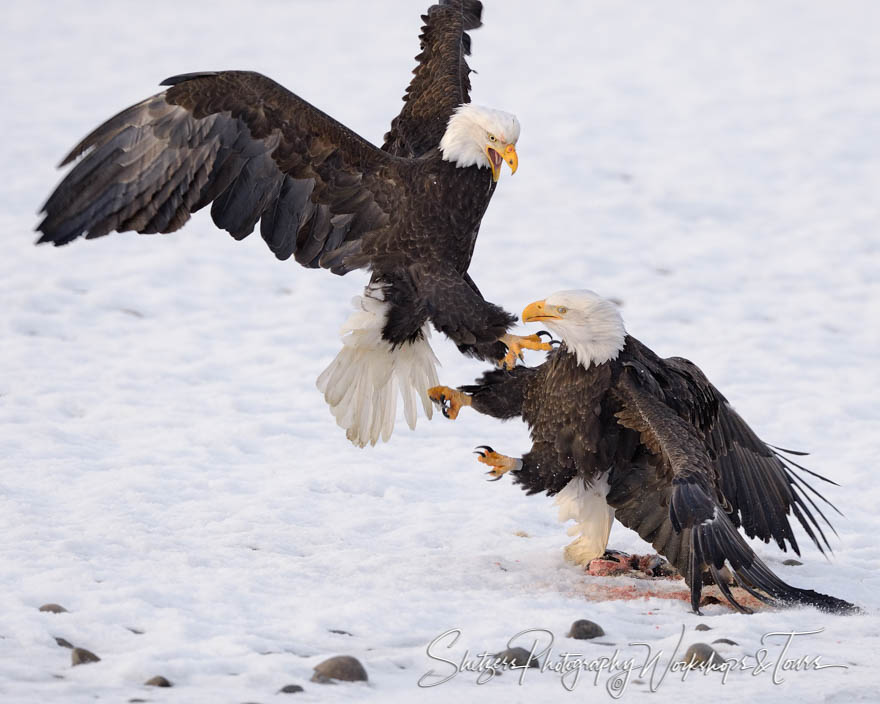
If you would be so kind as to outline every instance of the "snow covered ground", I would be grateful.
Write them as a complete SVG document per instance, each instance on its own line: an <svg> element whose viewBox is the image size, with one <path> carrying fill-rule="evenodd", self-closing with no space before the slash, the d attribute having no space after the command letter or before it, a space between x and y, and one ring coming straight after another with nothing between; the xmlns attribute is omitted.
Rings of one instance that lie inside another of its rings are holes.
<svg viewBox="0 0 880 704"><path fill-rule="evenodd" d="M807 547L800 568L780 565L787 555L760 543L756 549L786 580L859 603L865 615L841 618L806 609L742 616L716 605L699 618L678 601L586 601L588 578L561 558L568 538L545 497L526 497L507 480L488 485L470 450L483 442L514 456L529 447L525 428L463 413L455 424L438 417L410 432L399 425L389 445L361 451L345 443L313 382L338 349L337 331L366 275L341 278L275 261L257 235L238 244L201 215L170 237L115 236L58 249L33 247L35 212L59 177L53 166L81 136L113 113L151 93L165 76L202 69L249 68L269 74L376 143L399 108L427 1L97 2L36 0L3 10L0 222L5 242L0 274L0 695L3 702L271 702L284 684L302 684L298 701L487 702L606 700L608 673L582 678L572 694L554 672L506 674L478 687L471 672L424 691L416 683L430 669L449 675L450 665L428 658L427 643L449 629L461 628L461 639L443 657L498 651L520 630L544 628L556 635L554 650L644 659L643 640L662 653L658 677L685 627L683 646L726 636L739 644L720 648L727 657L753 656L768 631L824 631L797 639L789 651L847 667L785 674L780 687L768 671L667 677L650 699L722 701L875 701L880 683L880 557L876 458L880 452L880 244L880 7L875 1L733 3L486 0L485 27L474 34L474 100L516 112L523 126L518 174L505 174L484 222L471 273L487 297L512 311L557 289L589 287L622 300L629 330L660 353L694 359L768 442L812 451L807 465L841 482L826 493L843 511L831 564ZM370 683L324 686L308 682L314 664L342 652L361 659ZM435 335L444 384L465 383L482 369ZM600 644L564 639L571 621L592 618L607 631ZM102 662L74 669L56 636L98 653ZM611 545L634 552L648 547L617 525ZM622 700L646 696L650 677L633 674ZM158 673L176 685L161 691L141 684ZM67 614L39 613L46 601L63 604Z"/></svg>

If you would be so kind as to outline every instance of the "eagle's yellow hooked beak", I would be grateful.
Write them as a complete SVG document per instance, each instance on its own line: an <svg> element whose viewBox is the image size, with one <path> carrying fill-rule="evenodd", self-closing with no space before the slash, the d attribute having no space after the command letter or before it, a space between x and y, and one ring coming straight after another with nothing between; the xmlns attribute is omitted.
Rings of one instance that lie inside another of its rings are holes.
<svg viewBox="0 0 880 704"><path fill-rule="evenodd" d="M563 319L561 315L557 313L555 307L548 307L545 300L539 300L528 305L522 312L522 318L523 322L533 322L547 320L558 320Z"/></svg>
<svg viewBox="0 0 880 704"><path fill-rule="evenodd" d="M512 174L515 173L518 167L518 157L514 144L509 144L500 151L492 144L486 145L486 154L491 166L493 181L497 182L500 176L501 163L505 161L509 164Z"/></svg>

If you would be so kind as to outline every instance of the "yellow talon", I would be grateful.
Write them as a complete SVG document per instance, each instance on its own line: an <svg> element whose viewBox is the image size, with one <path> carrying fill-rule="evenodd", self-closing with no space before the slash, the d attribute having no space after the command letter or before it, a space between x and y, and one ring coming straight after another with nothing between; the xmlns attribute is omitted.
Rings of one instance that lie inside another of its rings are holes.
<svg viewBox="0 0 880 704"><path fill-rule="evenodd" d="M513 369L517 361L523 359L523 350L528 349L532 350L549 351L553 349L551 344L543 341L539 335L535 334L527 336L522 336L506 334L499 339L509 348L507 354L500 360L499 365L504 369Z"/></svg>
<svg viewBox="0 0 880 704"><path fill-rule="evenodd" d="M444 416L452 420L455 420L460 410L463 406L470 406L472 402L470 396L460 391L444 386L437 386L429 389L427 393L430 399L439 406Z"/></svg>
<svg viewBox="0 0 880 704"><path fill-rule="evenodd" d="M509 471L517 467L517 460L496 452L490 446L480 446L474 451L478 456L478 461L489 466L491 470L487 473L496 479L489 481L496 481Z"/></svg>

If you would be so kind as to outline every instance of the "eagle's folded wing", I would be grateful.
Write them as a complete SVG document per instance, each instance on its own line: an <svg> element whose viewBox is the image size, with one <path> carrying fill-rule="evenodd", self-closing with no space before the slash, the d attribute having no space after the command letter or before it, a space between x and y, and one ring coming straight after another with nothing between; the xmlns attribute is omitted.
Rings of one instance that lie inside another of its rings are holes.
<svg viewBox="0 0 880 704"><path fill-rule="evenodd" d="M692 609L699 611L703 569L707 569L724 595L733 606L742 611L748 610L737 602L721 572L726 562L738 585L760 600L770 603L805 604L832 611L846 611L854 608L849 603L823 594L790 586L778 578L755 554L740 534L728 515L732 509L720 488L717 470L698 431L692 425L642 387L636 379L638 371L628 367L620 376L615 393L623 408L617 414L619 424L640 433L642 444L661 459L658 471L644 473L645 480L654 483L653 491L643 491L630 481L629 492L619 492L619 485L628 483L625 476L615 477L608 500L622 508L615 514L622 523L642 533L645 527L642 517L655 511L657 504L668 503L664 518L651 531L653 546L670 559L666 542L677 542L676 565L683 570L690 588Z"/></svg>

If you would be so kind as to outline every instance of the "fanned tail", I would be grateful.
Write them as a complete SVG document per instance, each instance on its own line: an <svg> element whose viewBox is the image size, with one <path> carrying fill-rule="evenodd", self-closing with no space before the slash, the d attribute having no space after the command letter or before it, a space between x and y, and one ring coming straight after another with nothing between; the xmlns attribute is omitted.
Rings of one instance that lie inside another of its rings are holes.
<svg viewBox="0 0 880 704"><path fill-rule="evenodd" d="M418 415L417 407L420 400L426 416L431 419L433 408L426 390L439 384L436 368L438 362L428 341L430 334L427 324L422 328L420 337L416 341L394 346L381 337L386 322L387 308L381 286L372 284L366 288L363 296L355 297L352 302L356 310L348 319L342 329L343 348L318 378L317 384L339 425L346 430L346 436L355 446L375 445L380 439L387 442L392 433L396 414L398 393L402 398L405 418L410 428L415 429Z"/></svg>

